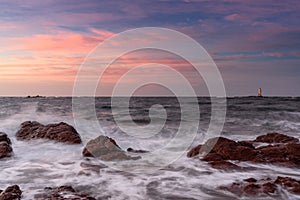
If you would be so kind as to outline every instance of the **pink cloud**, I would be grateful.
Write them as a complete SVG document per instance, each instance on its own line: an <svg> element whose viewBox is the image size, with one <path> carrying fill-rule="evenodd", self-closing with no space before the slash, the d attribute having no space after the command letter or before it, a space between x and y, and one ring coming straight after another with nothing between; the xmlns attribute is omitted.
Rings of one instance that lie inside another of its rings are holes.
<svg viewBox="0 0 300 200"><path fill-rule="evenodd" d="M240 14L235 14L237 13L225 16L225 19L229 21L238 21L246 18L242 15Z"/></svg>
<svg viewBox="0 0 300 200"><path fill-rule="evenodd" d="M278 58L286 56L286 54L285 53L277 52L269 52L267 53L263 53L263 56L272 57L278 57Z"/></svg>

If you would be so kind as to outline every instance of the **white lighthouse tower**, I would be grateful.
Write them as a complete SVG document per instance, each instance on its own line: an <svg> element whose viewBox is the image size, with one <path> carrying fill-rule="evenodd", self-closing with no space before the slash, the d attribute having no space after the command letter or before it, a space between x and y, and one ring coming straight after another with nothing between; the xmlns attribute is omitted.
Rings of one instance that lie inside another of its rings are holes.
<svg viewBox="0 0 300 200"><path fill-rule="evenodd" d="M258 97L262 97L262 89L260 88L258 88Z"/></svg>

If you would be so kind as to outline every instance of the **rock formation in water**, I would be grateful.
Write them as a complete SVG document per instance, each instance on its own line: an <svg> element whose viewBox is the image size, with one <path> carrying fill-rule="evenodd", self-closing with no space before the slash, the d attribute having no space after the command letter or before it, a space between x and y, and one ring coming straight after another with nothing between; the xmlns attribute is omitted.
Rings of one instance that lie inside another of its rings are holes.
<svg viewBox="0 0 300 200"><path fill-rule="evenodd" d="M270 195L276 197L280 190L282 190L282 189L295 194L300 194L300 181L289 177L282 177L278 176L275 180L271 180L273 179L269 178L258 180L251 178L246 179L241 182L235 182L233 183L229 186L223 186L219 187L220 189L229 191L239 196L260 196L265 194Z"/></svg>
<svg viewBox="0 0 300 200"><path fill-rule="evenodd" d="M96 157L101 159L102 160L107 161L128 160L136 160L140 158L141 157L133 157L126 154L126 152L121 149L113 139L102 135L88 142L82 153L83 153L83 156L90 157Z"/></svg>
<svg viewBox="0 0 300 200"><path fill-rule="evenodd" d="M212 165L212 167L225 170L230 169L240 169L240 167L230 162L231 161L248 161L257 163L272 164L288 167L300 167L300 144L298 139L293 137L288 136L283 134L275 133L270 133L258 137L254 140L250 141L239 141L237 142L223 137L213 138L208 140L205 144L196 146L188 152L187 157L194 157L203 154L201 160L205 161Z"/></svg>
<svg viewBox="0 0 300 200"><path fill-rule="evenodd" d="M71 126L63 122L56 124L43 125L38 122L34 121L26 121L21 124L20 130L16 133L16 137L21 140L42 139L48 139L60 142L71 144L81 144L82 142L80 136L76 130Z"/></svg>
<svg viewBox="0 0 300 200"><path fill-rule="evenodd" d="M38 200L42 200L46 199L53 200L91 200L96 200L95 198L91 197L84 193L80 193L76 191L73 187L69 186L62 186L54 188L48 187L45 188L43 193L38 194L34 195L34 198Z"/></svg>
<svg viewBox="0 0 300 200"><path fill-rule="evenodd" d="M2 191L0 189L0 200L20 200L21 198L22 192L19 187L18 185L12 185L14 186L10 186L6 188L6 189Z"/></svg>
<svg viewBox="0 0 300 200"><path fill-rule="evenodd" d="M11 142L7 135L8 134L6 134L2 132L0 132L0 160L1 158L10 157L12 154L13 150L11 146Z"/></svg>

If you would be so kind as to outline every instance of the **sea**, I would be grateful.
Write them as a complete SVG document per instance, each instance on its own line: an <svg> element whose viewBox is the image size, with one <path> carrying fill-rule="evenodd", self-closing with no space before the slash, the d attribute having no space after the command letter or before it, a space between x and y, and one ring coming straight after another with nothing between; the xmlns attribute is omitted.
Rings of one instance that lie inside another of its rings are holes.
<svg viewBox="0 0 300 200"><path fill-rule="evenodd" d="M0 190L14 184L18 184L23 192L23 199L35 199L34 195L43 192L45 187L55 187L63 185L71 185L78 191L86 193L97 199L151 199L155 200L166 199L212 199L252 199L246 196L242 197L220 189L220 186L229 186L234 182L238 182L250 177L258 179L281 176L288 176L293 178L300 179L300 169L294 169L265 164L239 163L243 166L250 166L254 170L240 171L225 171L212 168L205 162L197 158L187 158L186 154L188 150L215 135L208 131L211 123L213 114L218 114L218 110L212 111L212 105L221 104L226 105L226 111L219 135L235 140L251 140L266 133L275 132L286 134L300 139L300 97L234 97L222 98L198 97L196 102L191 100L187 96L182 102L175 97L133 97L128 100L130 106L122 105L127 99L120 97L117 103L112 104L112 99L107 97L100 97L92 98L94 109L90 109L90 105L85 105L84 101L74 109L74 97L39 97L35 98L17 97L0 97L0 132L5 132L11 140L14 154L11 158L0 159ZM37 121L43 124L65 122L75 127L82 138L84 144L74 145L65 144L42 139L29 141L17 140L15 135L23 121ZM100 161L96 158L86 158L81 155L86 142L100 135L105 135L114 139L121 148L125 150L130 147L134 149L150 151L150 154L139 154L144 159L125 161L119 161L118 164ZM271 196L256 197L255 199L300 199L300 196L282 190L276 198ZM194 108L199 106L199 115ZM130 128L130 133L126 133L126 127ZM183 112L182 107L186 108ZM120 128L124 125L125 129Z"/></svg>

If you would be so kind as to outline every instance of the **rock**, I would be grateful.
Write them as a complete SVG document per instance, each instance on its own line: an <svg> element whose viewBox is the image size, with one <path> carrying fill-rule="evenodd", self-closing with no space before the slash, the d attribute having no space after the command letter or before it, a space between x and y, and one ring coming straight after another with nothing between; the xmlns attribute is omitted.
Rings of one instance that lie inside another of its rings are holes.
<svg viewBox="0 0 300 200"><path fill-rule="evenodd" d="M208 140L203 144L201 144L191 149L187 154L188 157L194 157L200 154L204 153L204 156L202 156L201 160L208 162L214 167L220 169L224 169L227 167L230 169L237 169L237 164L235 167L225 162L220 161L227 161L231 160L238 161L247 161L259 163L274 164L287 167L300 167L300 144L298 139L288 136L282 134L274 133L269 133L269 134L260 136L252 141L238 141L238 142L222 137L216 138L212 138ZM269 143L269 145L255 148L253 144L259 142ZM224 166L220 165L224 164Z"/></svg>
<svg viewBox="0 0 300 200"><path fill-rule="evenodd" d="M251 183L247 185L243 188L242 192L243 190L243 194L244 193L248 195L254 195L260 193L261 187L260 185L252 183Z"/></svg>
<svg viewBox="0 0 300 200"><path fill-rule="evenodd" d="M289 177L282 177L278 176L275 181L271 179L270 178L266 179L257 180L253 178L249 178L244 180L246 182L236 182L232 183L232 185L228 187L224 186L219 187L220 189L229 191L237 195L242 196L257 196L268 195L272 194L273 196L279 193L279 186L283 189L289 192L296 194L300 194L300 181Z"/></svg>
<svg viewBox="0 0 300 200"><path fill-rule="evenodd" d="M300 194L300 181L289 177L282 177L278 176L274 183L279 185L283 187L283 188L288 190L288 191L293 193Z"/></svg>
<svg viewBox="0 0 300 200"><path fill-rule="evenodd" d="M54 200L58 199L61 200L96 200L95 198L91 197L84 193L80 193L75 190L72 186L68 186L64 185L65 186L55 187L56 188L47 187L45 188L43 193L38 194L34 195L34 198L36 199L45 200L43 199Z"/></svg>
<svg viewBox="0 0 300 200"><path fill-rule="evenodd" d="M200 151L202 147L202 145L199 145L193 148L187 153L187 157L194 157L200 154Z"/></svg>
<svg viewBox="0 0 300 200"><path fill-rule="evenodd" d="M135 150L131 148L129 148L128 147L127 152L136 153L149 153L149 151L143 150Z"/></svg>
<svg viewBox="0 0 300 200"><path fill-rule="evenodd" d="M6 133L0 132L0 142L4 142L3 141L9 144L11 144L11 141L8 137Z"/></svg>
<svg viewBox="0 0 300 200"><path fill-rule="evenodd" d="M268 194L269 193L275 193L277 190L277 188L275 184L270 182L267 182L263 184L262 187L263 191L261 192L266 193Z"/></svg>
<svg viewBox="0 0 300 200"><path fill-rule="evenodd" d="M83 153L83 156L90 157L97 157L105 161L130 160L136 160L141 158L139 157L133 157L126 154L126 152L121 149L113 139L102 135L88 142L82 153Z"/></svg>
<svg viewBox="0 0 300 200"><path fill-rule="evenodd" d="M81 144L82 142L80 136L75 129L71 126L63 122L56 124L43 125L38 122L34 121L33 122L29 121L27 121L23 123L22 122L20 130L16 133L16 137L21 140L42 139L48 139L70 144Z"/></svg>
<svg viewBox="0 0 300 200"><path fill-rule="evenodd" d="M296 143L300 141L296 138L282 134L278 133L268 133L268 134L260 136L257 137L254 141L254 142L271 143Z"/></svg>
<svg viewBox="0 0 300 200"><path fill-rule="evenodd" d="M21 198L22 192L19 187L18 185L12 185L14 186L10 186L5 189L5 190L0 193L0 200L20 200Z"/></svg>
<svg viewBox="0 0 300 200"><path fill-rule="evenodd" d="M12 154L13 150L11 146L11 142L7 135L8 134L6 134L2 132L0 134L0 160L1 158L10 157Z"/></svg>
<svg viewBox="0 0 300 200"><path fill-rule="evenodd" d="M242 168L230 162L226 161L222 161L224 160L220 161L213 161L208 163L213 167L213 168L223 170L241 170Z"/></svg>
<svg viewBox="0 0 300 200"><path fill-rule="evenodd" d="M254 178L247 178L249 179L245 179L243 180L250 183L254 183L258 181Z"/></svg>

